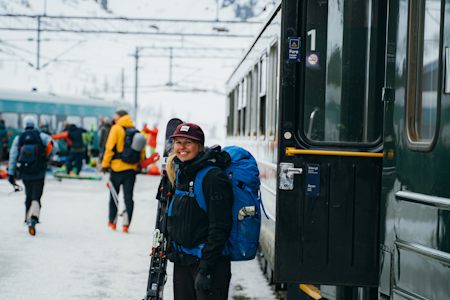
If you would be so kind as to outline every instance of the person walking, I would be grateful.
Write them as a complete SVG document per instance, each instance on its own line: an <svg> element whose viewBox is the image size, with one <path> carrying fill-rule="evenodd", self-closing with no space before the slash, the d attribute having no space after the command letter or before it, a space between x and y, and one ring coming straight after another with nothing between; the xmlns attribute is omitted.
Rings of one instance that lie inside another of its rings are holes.
<svg viewBox="0 0 450 300"><path fill-rule="evenodd" d="M5 153L6 154L8 142L8 136L4 123L5 123L3 119L0 119L0 162L1 162L3 157L3 153Z"/></svg>
<svg viewBox="0 0 450 300"><path fill-rule="evenodd" d="M98 133L99 137L98 148L99 146L99 162L101 163L105 149L106 142L108 138L109 133L112 126L110 120L110 118L106 116L102 118L103 120Z"/></svg>
<svg viewBox="0 0 450 300"><path fill-rule="evenodd" d="M208 166L222 167L228 165L231 161L229 154L221 150L220 146L215 146L209 149L204 148L204 133L198 125L191 123L185 123L179 125L171 137L174 141L172 151L167 163L167 173L176 190L174 197L170 204L167 227L170 243L168 247L167 256L174 264L174 300L227 300L231 276L230 263L230 256L223 256L222 252L232 229L232 214L233 196L232 187L225 173L219 168L209 168L201 183L196 181L196 174ZM197 192L193 192L200 183L206 204L206 208L201 208L196 199Z"/></svg>
<svg viewBox="0 0 450 300"><path fill-rule="evenodd" d="M90 141L91 139L85 129L80 128L73 124L67 124L63 132L59 134L53 135L51 137L56 140L59 139L64 139L68 148L69 153L66 158L66 170L67 174L74 174L79 175L81 171L82 167L82 161L85 157L86 149L85 140ZM76 172L72 172L73 166L75 162Z"/></svg>
<svg viewBox="0 0 450 300"><path fill-rule="evenodd" d="M139 162L137 163L128 163L123 160L121 155L124 150L125 143L126 129L134 127L132 120L125 110L118 110L114 115L115 124L111 127L105 147L102 163L102 172L105 174L109 166L111 167L110 180L111 183L117 194L119 194L121 184L123 187L125 206L125 210L122 215L123 219L123 232L128 233L129 228L131 221L134 207L133 192ZM115 230L116 230L118 208L114 200L112 193L110 193L109 212L109 219L108 226ZM145 160L145 148L140 153L140 161Z"/></svg>
<svg viewBox="0 0 450 300"><path fill-rule="evenodd" d="M31 116L26 116L23 121L24 129L22 133L14 138L11 146L8 173L8 180L15 187L15 175L17 161L21 164L18 170L18 177L24 182L26 198L25 205L26 210L25 215L25 222L28 223L30 235L36 235L35 225L39 222L39 218L41 206L41 199L43 192L45 174L47 167L46 160L58 151L58 144L54 143L51 137L47 134L40 132L36 124L36 120Z"/></svg>

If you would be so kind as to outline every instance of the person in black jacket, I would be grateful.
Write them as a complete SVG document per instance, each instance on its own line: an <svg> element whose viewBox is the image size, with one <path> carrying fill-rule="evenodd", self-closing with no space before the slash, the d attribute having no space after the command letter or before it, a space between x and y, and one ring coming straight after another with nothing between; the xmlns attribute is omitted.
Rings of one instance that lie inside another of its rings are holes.
<svg viewBox="0 0 450 300"><path fill-rule="evenodd" d="M194 184L197 173L206 166L222 167L227 165L232 161L228 153L221 151L220 146L215 146L208 149L204 149L204 135L202 129L197 125L190 123L179 124L172 137L174 140L172 153L167 162L167 171L170 180L174 185L176 192L170 204L167 229L170 244L166 255L174 264L174 300L226 300L228 296L229 283L231 278L230 257L221 255L232 228L232 217L231 210L233 203L233 197L232 186L224 172L219 168L211 168L206 174L201 183L206 205L205 210L200 207L194 192Z"/></svg>

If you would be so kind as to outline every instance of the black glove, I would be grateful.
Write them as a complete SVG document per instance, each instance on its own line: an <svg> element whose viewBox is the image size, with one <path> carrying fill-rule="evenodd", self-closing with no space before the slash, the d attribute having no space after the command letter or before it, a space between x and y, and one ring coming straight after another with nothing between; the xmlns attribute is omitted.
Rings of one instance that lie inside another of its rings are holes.
<svg viewBox="0 0 450 300"><path fill-rule="evenodd" d="M8 180L14 187L15 184L15 180L13 175L9 175Z"/></svg>
<svg viewBox="0 0 450 300"><path fill-rule="evenodd" d="M195 289L198 290L207 290L211 289L212 280L212 276L209 274L205 275L200 273L198 273L195 282Z"/></svg>
<svg viewBox="0 0 450 300"><path fill-rule="evenodd" d="M107 168L102 168L102 170L100 170L104 173L102 174L105 174L107 170Z"/></svg>

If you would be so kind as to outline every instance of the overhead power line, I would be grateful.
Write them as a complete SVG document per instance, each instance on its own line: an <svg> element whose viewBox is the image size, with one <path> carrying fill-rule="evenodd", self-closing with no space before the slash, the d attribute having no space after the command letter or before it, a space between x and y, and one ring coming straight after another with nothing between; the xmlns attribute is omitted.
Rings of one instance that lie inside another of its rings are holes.
<svg viewBox="0 0 450 300"><path fill-rule="evenodd" d="M121 34L154 35L164 35L210 37L238 37L247 38L252 37L262 24L261 22L227 21L191 20L169 19L118 18L108 17L89 17L36 15L2 14L0 17L0 30L36 31L88 33L98 34L102 33Z"/></svg>

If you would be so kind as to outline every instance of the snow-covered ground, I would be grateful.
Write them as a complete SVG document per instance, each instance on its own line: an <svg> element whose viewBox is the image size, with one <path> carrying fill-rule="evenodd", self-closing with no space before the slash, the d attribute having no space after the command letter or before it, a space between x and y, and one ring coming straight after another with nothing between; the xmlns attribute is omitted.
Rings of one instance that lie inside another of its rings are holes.
<svg viewBox="0 0 450 300"><path fill-rule="evenodd" d="M36 236L30 236L27 227L23 226L24 212L24 192L10 193L14 190L7 180L0 180L0 208L1 212L0 241L0 299L16 300L29 299L83 299L144 299L147 282L151 245L156 213L155 193L160 179L156 176L138 175L134 191L135 210L129 233L122 233L120 220L117 231L112 231L107 225L108 203L107 175L98 181L68 179L56 180L50 174L45 183L41 214ZM262 274L257 260L232 263L232 276L229 299L243 299L276 300L275 294ZM168 265L168 277L164 299L168 300L173 299L172 288L172 265ZM89 176L95 173L81 172Z"/></svg>

